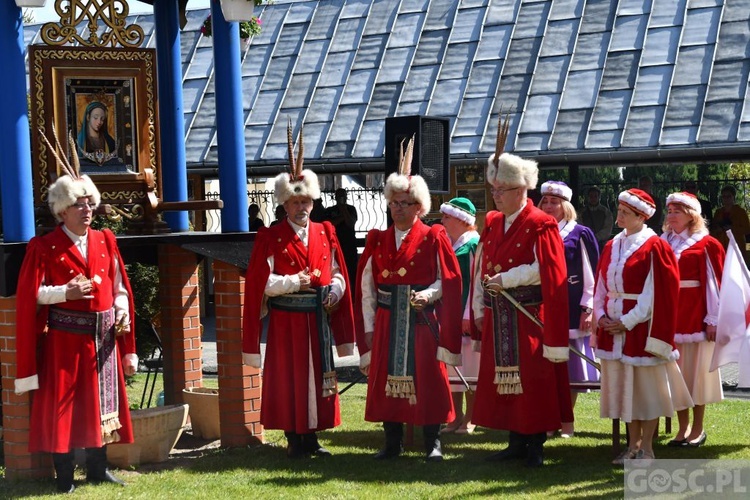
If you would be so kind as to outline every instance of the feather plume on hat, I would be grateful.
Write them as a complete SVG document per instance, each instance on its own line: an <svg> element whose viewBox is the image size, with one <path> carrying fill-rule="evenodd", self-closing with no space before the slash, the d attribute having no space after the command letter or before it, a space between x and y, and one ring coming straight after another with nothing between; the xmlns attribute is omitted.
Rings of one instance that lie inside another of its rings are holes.
<svg viewBox="0 0 750 500"><path fill-rule="evenodd" d="M304 156L303 127L300 127L300 131L298 145L298 152L295 160L294 149L293 132L291 118L288 122L287 132L289 163L289 172L279 174L275 179L275 196L278 204L283 204L293 196L301 196L308 197L314 200L320 198L320 191L319 182L316 174L312 170L303 169Z"/></svg>
<svg viewBox="0 0 750 500"><path fill-rule="evenodd" d="M38 129L40 136L61 169L64 173L48 188L48 203L50 210L57 221L62 221L60 214L69 207L76 203L79 198L87 198L98 207L101 200L100 193L89 176L80 174L80 163L72 134L69 133L68 140L69 151L72 159L72 165L68 160L59 141L53 122L51 128L55 143L55 147L50 143L42 129Z"/></svg>
<svg viewBox="0 0 750 500"><path fill-rule="evenodd" d="M495 152L489 158L487 164L487 179L493 185L504 183L514 186L522 186L530 190L536 188L538 177L538 169L537 162L525 159L509 153L504 153L510 124L510 114L503 115L501 110L498 119L498 125Z"/></svg>
<svg viewBox="0 0 750 500"><path fill-rule="evenodd" d="M400 148L400 159L397 171L389 175L385 183L384 196L389 203L395 194L400 193L406 193L410 195L412 199L420 205L418 216L422 217L431 211L431 201L429 189L426 183L422 177L418 175L411 175L411 168L413 159L414 141L414 136L412 136L407 144L406 152L404 152L403 143L405 139L401 141Z"/></svg>

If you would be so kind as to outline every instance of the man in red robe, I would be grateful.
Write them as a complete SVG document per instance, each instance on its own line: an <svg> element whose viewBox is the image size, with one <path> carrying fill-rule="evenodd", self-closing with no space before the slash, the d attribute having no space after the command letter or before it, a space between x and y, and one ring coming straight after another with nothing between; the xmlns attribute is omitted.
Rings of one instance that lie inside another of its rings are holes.
<svg viewBox="0 0 750 500"><path fill-rule="evenodd" d="M263 364L261 423L266 428L284 430L288 441L287 454L291 459L307 455L326 456L331 453L319 444L316 431L340 425L340 411L332 349L334 340L340 357L353 354L354 331L351 298L344 257L333 227L329 222L315 223L309 219L314 200L321 196L316 174L308 170L295 171L293 167L292 174L284 173L276 177L275 196L286 211L287 217L279 223L268 228L260 228L255 240L246 275L243 326L243 357L245 364L258 368ZM264 364L261 359L260 344L263 328L261 319L270 312Z"/></svg>
<svg viewBox="0 0 750 500"><path fill-rule="evenodd" d="M73 491L73 448L86 448L87 481L124 484L106 469L106 444L113 443L132 443L133 437L124 377L135 373L138 363L131 320L134 313L131 289L114 235L108 230L99 231L89 228L93 213L100 201L100 194L89 177L63 175L48 190L49 208L61 224L49 234L34 238L29 242L20 273L17 291L17 363L16 394L33 391L29 448L30 452L52 452L58 490L68 493Z"/></svg>
<svg viewBox="0 0 750 500"><path fill-rule="evenodd" d="M394 458L402 452L403 423L423 426L426 461L442 461L442 452L439 437L439 426L456 418L445 364L459 365L461 361L461 274L451 243L443 227L439 225L428 227L419 219L430 211L429 191L422 177L394 174L387 179L385 193L394 225L383 231L375 229L369 232L364 252L359 262L355 304L360 367L368 376L368 389L365 417L366 421L383 422L385 433L385 447L375 455L376 459Z"/></svg>
<svg viewBox="0 0 750 500"><path fill-rule="evenodd" d="M535 188L538 175L537 163L505 153L490 158L487 173L497 211L488 212L477 252L473 289L472 309L478 331L473 333L481 349L480 365L473 421L478 425L510 431L508 448L488 457L489 461L524 458L528 466L537 467L543 464L543 447L547 432L560 428L561 422L554 363L568 361L568 297L567 274L563 243L555 219L535 207L527 197L527 190ZM517 304L506 297L503 292L511 296ZM536 319L531 320L521 308Z"/></svg>

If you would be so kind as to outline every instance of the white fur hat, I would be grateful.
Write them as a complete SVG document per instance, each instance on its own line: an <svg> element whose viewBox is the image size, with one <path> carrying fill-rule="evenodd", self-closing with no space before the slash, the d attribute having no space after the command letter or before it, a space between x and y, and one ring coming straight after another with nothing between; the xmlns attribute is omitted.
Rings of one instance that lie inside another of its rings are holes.
<svg viewBox="0 0 750 500"><path fill-rule="evenodd" d="M549 195L558 197L570 202L572 198L572 189L568 185L561 181L547 181L542 184L541 189L541 195L544 196Z"/></svg>
<svg viewBox="0 0 750 500"><path fill-rule="evenodd" d="M462 197L456 197L447 202L443 203L440 207L440 212L451 216L471 226L475 225L476 219L476 209L474 204L468 198Z"/></svg>
<svg viewBox="0 0 750 500"><path fill-rule="evenodd" d="M699 214L701 214L701 207L700 202L695 195L687 192L677 192L671 194L667 197L666 204L669 205L675 203L684 205L693 210Z"/></svg>
<svg viewBox="0 0 750 500"><path fill-rule="evenodd" d="M66 174L58 178L48 189L48 204L53 215L58 221L62 220L59 214L76 203L79 198L87 198L98 207L100 203L101 197L99 192L93 182L87 175L82 175L77 180Z"/></svg>
<svg viewBox="0 0 750 500"><path fill-rule="evenodd" d="M321 197L319 183L316 173L305 168L296 179L290 181L290 174L286 172L276 176L275 181L275 197L278 204L284 204L287 200L293 196L304 196L313 199L317 199Z"/></svg>
<svg viewBox="0 0 750 500"><path fill-rule="evenodd" d="M643 216L647 220L655 214L655 204L653 198L649 194L642 190L637 188L633 188L622 192L618 196L618 201L628 206L638 214Z"/></svg>
<svg viewBox="0 0 750 500"><path fill-rule="evenodd" d="M513 186L524 186L526 189L531 190L536 188L538 177L538 169L537 162L525 159L509 153L502 153L497 159L495 153L488 159L487 176L488 181L493 185L504 183Z"/></svg>
<svg viewBox="0 0 750 500"><path fill-rule="evenodd" d="M422 177L418 175L407 176L396 173L391 173L387 179L384 191L384 196L389 203L395 194L400 193L406 193L410 194L413 200L420 204L420 210L417 216L422 217L431 211L431 200L428 186Z"/></svg>

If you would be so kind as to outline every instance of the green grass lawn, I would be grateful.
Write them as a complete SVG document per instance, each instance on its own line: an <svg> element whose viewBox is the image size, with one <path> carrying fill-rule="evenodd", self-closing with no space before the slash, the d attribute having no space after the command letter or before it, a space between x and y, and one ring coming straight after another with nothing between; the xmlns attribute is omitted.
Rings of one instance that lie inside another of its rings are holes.
<svg viewBox="0 0 750 500"><path fill-rule="evenodd" d="M342 426L320 433L321 442L335 455L326 459L288 460L285 455L285 439L280 431L267 431L265 445L234 449L201 449L161 464L144 465L130 470L114 472L129 483L126 488L105 485L93 486L83 482L83 473L78 470L75 498L243 498L438 498L511 497L526 498L619 498L623 496L623 469L611 465L610 421L598 418L598 393L582 394L576 408L576 435L571 439L552 438L545 445L545 466L540 469L527 469L522 462L504 463L486 463L483 458L505 446L507 433L478 428L471 436L449 435L443 438L445 461L436 465L423 462L420 429L415 430L414 442L403 457L389 461L375 461L370 457L384 442L380 425L363 421L366 386L358 384L342 396ZM664 445L671 438L662 432L655 447L657 458L695 458L750 459L750 401L730 400L708 407L706 418L707 444L700 448L669 448ZM53 480L11 482L0 478L0 498L44 498L55 493ZM140 402L143 376L138 376L138 381L129 391L132 401ZM206 379L205 386L216 386L216 379Z"/></svg>

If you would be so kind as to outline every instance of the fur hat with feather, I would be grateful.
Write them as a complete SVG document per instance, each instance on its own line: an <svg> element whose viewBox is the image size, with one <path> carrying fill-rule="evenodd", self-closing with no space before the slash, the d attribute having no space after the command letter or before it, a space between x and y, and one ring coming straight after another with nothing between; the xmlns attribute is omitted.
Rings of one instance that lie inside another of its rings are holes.
<svg viewBox="0 0 750 500"><path fill-rule="evenodd" d="M321 198L319 182L316 174L312 171L307 169L303 170L304 152L303 135L302 126L300 129L298 148L298 152L296 160L294 154L294 145L292 135L292 127L291 120L289 120L287 130L289 162L290 171L278 175L275 179L275 196L278 204L283 204L293 196L304 196L313 199Z"/></svg>
<svg viewBox="0 0 750 500"><path fill-rule="evenodd" d="M495 151L488 160L487 169L487 179L494 186L502 183L514 186L524 186L527 190L535 189L538 181L538 169L537 162L525 159L512 154L503 152L506 143L510 122L510 117L506 114L504 118L501 111L498 122L496 146Z"/></svg>
<svg viewBox="0 0 750 500"><path fill-rule="evenodd" d="M417 216L422 217L429 213L431 208L431 201L429 189L426 183L422 177L418 175L411 175L411 169L414 145L414 137L412 136L407 145L406 152L403 150L403 140L401 144L399 167L398 171L390 174L386 181L384 195L387 201L390 202L395 194L400 193L406 193L410 195L413 201L419 203L420 209Z"/></svg>
<svg viewBox="0 0 750 500"><path fill-rule="evenodd" d="M72 165L68 160L59 142L54 124L52 124L52 130L55 141L54 148L42 130L38 130L41 137L60 168L64 172L48 189L48 203L50 210L57 221L61 221L60 213L76 203L79 198L88 198L97 208L101 200L100 193L91 179L86 175L80 175L80 165L73 136L69 134L68 141L69 151L72 158Z"/></svg>

